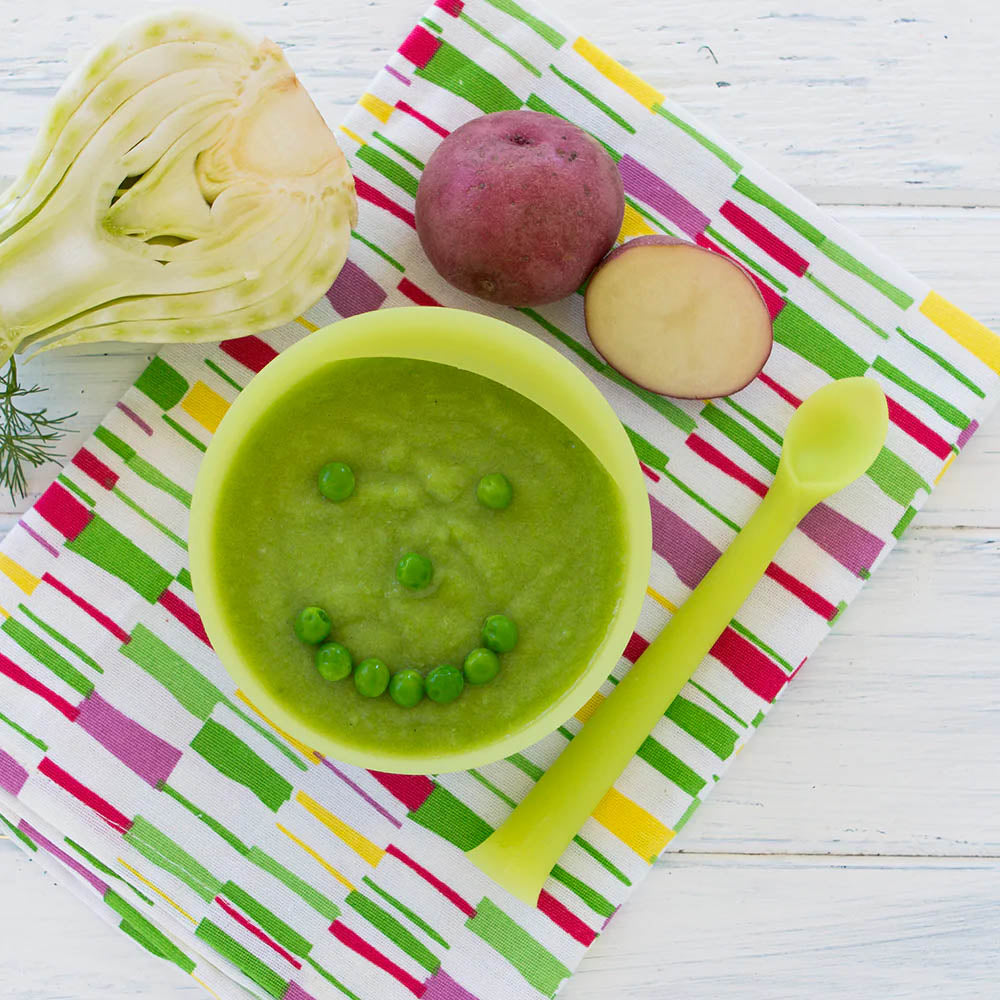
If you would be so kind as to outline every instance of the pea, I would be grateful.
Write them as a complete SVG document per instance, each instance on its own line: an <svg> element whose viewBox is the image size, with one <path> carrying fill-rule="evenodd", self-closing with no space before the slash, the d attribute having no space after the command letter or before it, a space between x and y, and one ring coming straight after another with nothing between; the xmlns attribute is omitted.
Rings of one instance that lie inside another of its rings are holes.
<svg viewBox="0 0 1000 1000"><path fill-rule="evenodd" d="M355 479L352 469L346 464L342 462L330 462L323 466L319 473L318 482L320 491L323 496L331 501L338 502L345 500L352 495L355 487Z"/></svg>
<svg viewBox="0 0 1000 1000"><path fill-rule="evenodd" d="M500 660L496 653L487 648L477 648L469 653L465 659L463 668L465 679L471 684L483 684L489 682L498 674L500 667Z"/></svg>
<svg viewBox="0 0 1000 1000"><path fill-rule="evenodd" d="M399 561L396 567L396 577L400 584L412 590L421 589L429 585L433 576L433 565L427 557L414 552L410 552L404 555Z"/></svg>
<svg viewBox="0 0 1000 1000"><path fill-rule="evenodd" d="M326 639L332 629L332 623L328 614L321 608L317 606L307 606L300 611L294 622L294 631L299 639L310 644L320 644Z"/></svg>
<svg viewBox="0 0 1000 1000"><path fill-rule="evenodd" d="M342 645L335 642L326 642L317 649L315 660L316 669L323 678L329 681L338 681L344 679L351 673L353 666L352 658L348 649Z"/></svg>
<svg viewBox="0 0 1000 1000"><path fill-rule="evenodd" d="M444 704L455 700L462 692L464 685L463 673L452 665L443 664L433 668L428 674L425 680L425 686L427 697L436 702Z"/></svg>
<svg viewBox="0 0 1000 1000"><path fill-rule="evenodd" d="M483 476L479 481L476 491L478 501L488 508L497 510L506 508L511 502L513 493L511 484L507 477L500 473L494 473Z"/></svg>
<svg viewBox="0 0 1000 1000"><path fill-rule="evenodd" d="M482 640L484 646L497 653L504 653L513 649L518 639L518 630L516 624L507 616L500 614L495 614L487 617L484 622L482 630Z"/></svg>
<svg viewBox="0 0 1000 1000"><path fill-rule="evenodd" d="M424 680L421 674L415 669L404 669L395 673L392 677L389 684L389 694L394 702L404 708L411 708L418 704L424 695Z"/></svg>
<svg viewBox="0 0 1000 1000"><path fill-rule="evenodd" d="M379 697L386 689L390 680L390 675L387 665L378 658L367 658L357 665L354 672L354 680L357 691L365 697Z"/></svg>

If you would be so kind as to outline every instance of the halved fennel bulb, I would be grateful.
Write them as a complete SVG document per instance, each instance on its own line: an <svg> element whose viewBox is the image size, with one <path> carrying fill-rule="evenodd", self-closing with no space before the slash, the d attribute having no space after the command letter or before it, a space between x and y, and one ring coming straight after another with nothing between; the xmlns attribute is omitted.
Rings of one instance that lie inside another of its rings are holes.
<svg viewBox="0 0 1000 1000"><path fill-rule="evenodd" d="M110 43L94 52L63 86L52 105L26 169L0 200L0 366L14 352L100 341L204 342L263 330L291 320L325 293L343 265L357 211L353 178L332 134L276 44L252 38L238 25L193 11L161 14L126 26Z"/></svg>

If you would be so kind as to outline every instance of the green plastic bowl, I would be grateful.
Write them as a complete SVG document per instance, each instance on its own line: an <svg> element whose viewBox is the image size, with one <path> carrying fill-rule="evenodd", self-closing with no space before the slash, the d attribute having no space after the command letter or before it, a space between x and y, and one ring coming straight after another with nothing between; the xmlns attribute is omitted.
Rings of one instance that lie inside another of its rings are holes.
<svg viewBox="0 0 1000 1000"><path fill-rule="evenodd" d="M413 307L372 311L320 329L284 352L251 380L223 419L202 462L192 502L189 541L192 578L197 607L213 647L232 678L262 713L292 736L328 757L375 770L400 773L433 773L468 769L511 755L547 735L580 709L611 671L629 639L643 601L651 560L651 523L646 488L633 448L611 407L585 375L552 348L512 325L480 314L451 309ZM335 727L320 728L299 718L292 708L275 701L240 654L222 610L212 537L219 500L232 461L247 432L267 415L274 402L326 363L357 357L401 357L443 363L489 377L533 400L570 428L593 452L621 490L626 546L624 582L612 624L583 675L542 713L527 719L517 729L489 743L444 752L431 746L422 754L362 751L340 737Z"/></svg>

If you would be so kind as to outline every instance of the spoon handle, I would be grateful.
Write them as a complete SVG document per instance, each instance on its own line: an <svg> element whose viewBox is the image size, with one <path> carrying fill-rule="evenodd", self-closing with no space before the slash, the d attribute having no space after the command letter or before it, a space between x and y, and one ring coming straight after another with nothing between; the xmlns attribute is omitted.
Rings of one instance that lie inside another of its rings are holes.
<svg viewBox="0 0 1000 1000"><path fill-rule="evenodd" d="M503 824L468 856L476 865L515 896L534 906L546 878L571 840L602 799L756 585L787 536L811 506L780 473L753 516L626 675Z"/></svg>

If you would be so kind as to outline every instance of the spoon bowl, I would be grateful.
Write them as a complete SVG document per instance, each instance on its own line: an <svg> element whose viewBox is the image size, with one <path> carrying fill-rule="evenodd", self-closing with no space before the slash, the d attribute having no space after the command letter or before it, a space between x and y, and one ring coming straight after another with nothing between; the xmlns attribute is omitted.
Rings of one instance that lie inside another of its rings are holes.
<svg viewBox="0 0 1000 1000"><path fill-rule="evenodd" d="M877 382L865 377L853 377L832 382L810 395L799 407L789 423L784 437L781 468L799 490L816 494L819 500L842 488L862 475L873 463L884 443L888 426L888 411L885 397Z"/></svg>

